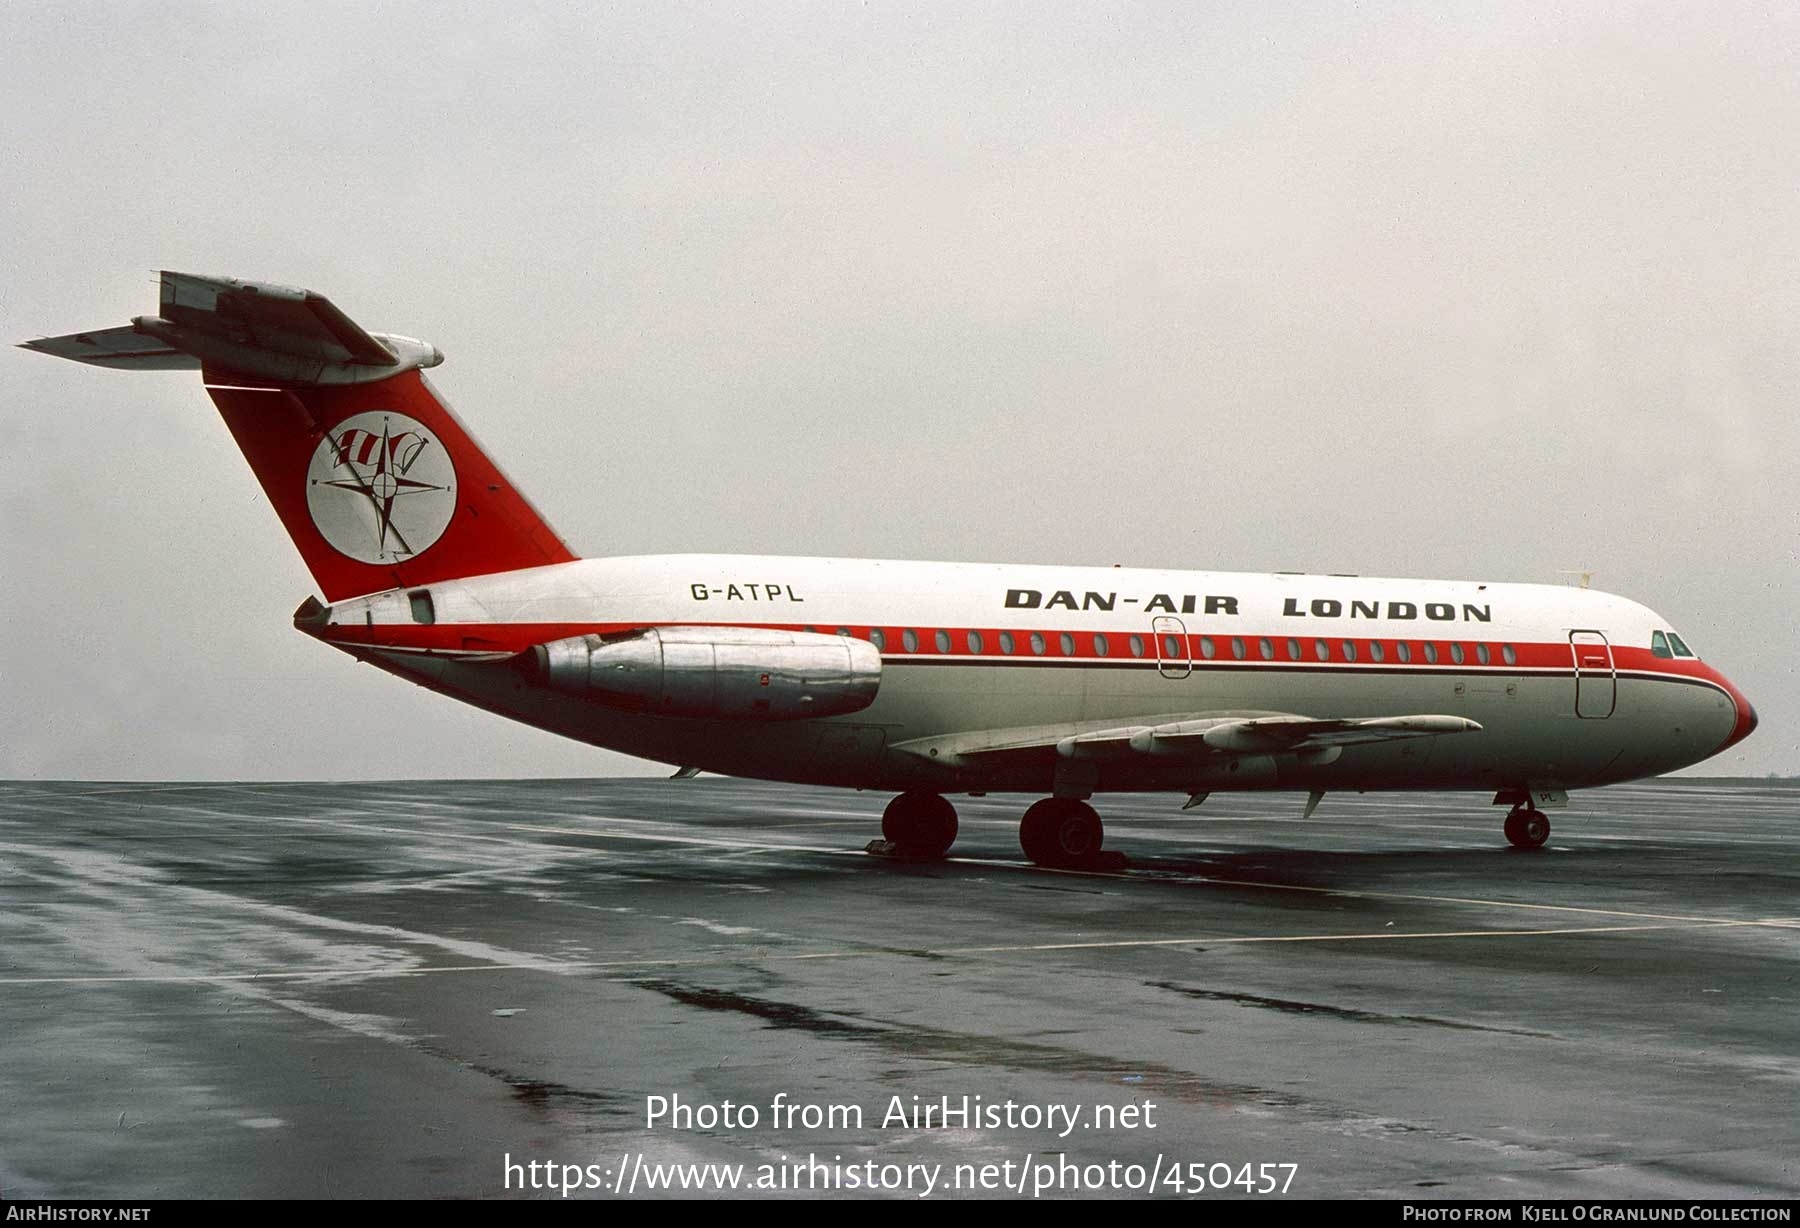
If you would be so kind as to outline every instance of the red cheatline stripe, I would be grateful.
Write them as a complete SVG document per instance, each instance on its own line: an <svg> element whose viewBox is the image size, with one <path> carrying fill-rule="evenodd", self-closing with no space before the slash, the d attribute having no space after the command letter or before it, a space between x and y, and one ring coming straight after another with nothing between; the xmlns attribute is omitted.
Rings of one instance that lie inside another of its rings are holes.
<svg viewBox="0 0 1800 1228"><path fill-rule="evenodd" d="M519 652L536 644L583 634L611 634L654 626L727 626L846 634L864 640L881 631L883 658L890 663L958 659L996 663L1063 662L1158 665L1158 637L1151 632L907 626L854 624L740 623L647 620L642 622L573 623L375 624L351 623L327 627L324 637L347 644L445 650ZM1510 673L1574 672L1574 658L1568 642L1517 643L1499 640L1240 635L1245 656L1237 657L1232 636L1188 634L1169 665L1196 669L1318 669ZM1658 658L1646 648L1613 646L1613 668L1619 672L1661 675L1717 683L1716 671L1693 658ZM904 632L915 632L919 650L905 650ZM1044 652L1032 651L1032 634L1043 637ZM948 651L938 651L938 633L949 636ZM1276 655L1265 659L1260 649L1265 638ZM1074 642L1071 655L1061 651L1065 634ZM1212 640L1213 656L1204 655L1202 640ZM1582 662L1587 670L1605 670L1604 658L1596 665ZM1463 661L1455 661L1451 646L1462 648ZM1288 640L1298 644L1299 658L1291 656ZM1354 646L1354 661L1345 654L1345 644ZM1427 657L1426 644L1434 647L1436 660ZM1513 648L1515 660L1507 662L1505 648ZM1488 649L1488 661L1480 660L1479 647ZM1400 645L1406 645L1409 659L1401 660ZM1380 645L1381 660L1374 659L1373 645ZM1008 634L1014 648L1003 651Z"/></svg>

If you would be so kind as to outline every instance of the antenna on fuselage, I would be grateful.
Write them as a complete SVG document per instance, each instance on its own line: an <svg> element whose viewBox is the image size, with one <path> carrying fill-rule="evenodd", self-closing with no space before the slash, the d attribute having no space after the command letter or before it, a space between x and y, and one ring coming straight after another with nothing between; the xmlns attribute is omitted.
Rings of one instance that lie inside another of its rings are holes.
<svg viewBox="0 0 1800 1228"><path fill-rule="evenodd" d="M1558 574L1580 576L1579 588L1585 590L1589 588L1593 577L1595 573L1590 570L1561 569Z"/></svg>

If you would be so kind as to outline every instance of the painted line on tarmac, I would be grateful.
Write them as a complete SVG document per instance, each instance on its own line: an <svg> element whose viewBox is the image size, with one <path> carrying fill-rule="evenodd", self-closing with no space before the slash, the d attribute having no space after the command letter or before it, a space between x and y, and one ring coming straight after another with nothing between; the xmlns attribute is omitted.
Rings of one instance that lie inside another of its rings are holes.
<svg viewBox="0 0 1800 1228"><path fill-rule="evenodd" d="M0 978L0 986L147 984L198 984L305 980L388 979L418 976L519 971L571 975L657 968L821 961L891 957L961 957L1088 950L1295 943L1516 938L1595 935L1680 930L1744 928L1768 923L1744 921L1714 921L1688 924L1650 924L1529 929L1358 932L1341 934L1278 935L1217 935L1027 944L1004 944L911 950L877 948L759 954L754 947L701 956L659 957L613 960L501 962L451 965L391 965L368 967L331 967L231 973L141 974Z"/></svg>

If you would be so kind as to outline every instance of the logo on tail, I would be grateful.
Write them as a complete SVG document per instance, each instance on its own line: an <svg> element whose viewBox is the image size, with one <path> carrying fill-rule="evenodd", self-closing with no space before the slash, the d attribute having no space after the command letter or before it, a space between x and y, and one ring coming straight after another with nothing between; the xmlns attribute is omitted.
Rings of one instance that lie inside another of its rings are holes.
<svg viewBox="0 0 1800 1228"><path fill-rule="evenodd" d="M340 553L365 564L391 564L419 556L442 536L455 511L455 469L449 453L424 425L403 413L372 411L351 415L326 434L313 453L307 474L307 501L311 519L325 540Z"/></svg>

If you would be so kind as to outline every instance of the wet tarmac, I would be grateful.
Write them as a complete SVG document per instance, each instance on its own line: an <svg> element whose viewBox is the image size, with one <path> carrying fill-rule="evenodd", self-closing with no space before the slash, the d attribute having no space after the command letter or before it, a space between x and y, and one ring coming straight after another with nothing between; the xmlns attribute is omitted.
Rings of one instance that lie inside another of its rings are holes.
<svg viewBox="0 0 1800 1228"><path fill-rule="evenodd" d="M1307 821L1296 797L1216 797L1185 816L1171 797L1100 798L1110 846L1131 856L1122 874L1055 873L1029 868L1015 843L1020 798L958 799L963 828L952 861L915 865L866 855L885 797L707 779L274 785L0 783L0 1197L479 1196L514 1196L557 1197L526 1164L577 1165L586 1198L678 1176L666 1163L743 1164L741 1181L905 1180L913 1197L936 1164L936 1198L1025 1175L1027 1194L1058 1164L1062 1193L1109 1169L1117 1181L1222 1198L1277 1180L1296 1196L1792 1198L1800 1187L1800 786L1770 782L1659 782L1576 795L1543 852L1511 851L1484 796L1333 796ZM918 1122L910 1110L967 1096L994 1112L1076 1114L1076 1125ZM671 1106L737 1106L733 1121L645 1120L653 1097ZM797 1179L788 1165L811 1157L831 1167ZM700 1176L712 1194L731 1169Z"/></svg>

